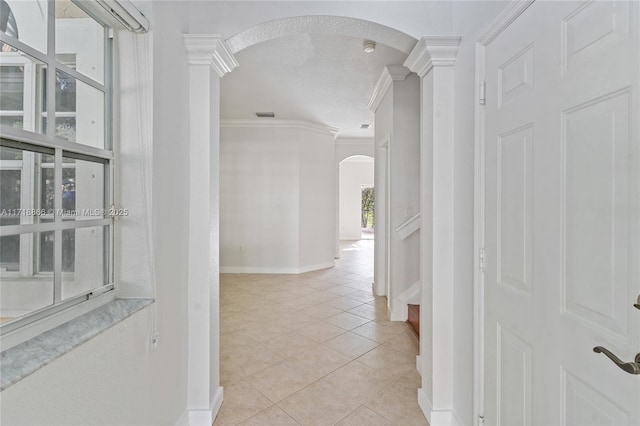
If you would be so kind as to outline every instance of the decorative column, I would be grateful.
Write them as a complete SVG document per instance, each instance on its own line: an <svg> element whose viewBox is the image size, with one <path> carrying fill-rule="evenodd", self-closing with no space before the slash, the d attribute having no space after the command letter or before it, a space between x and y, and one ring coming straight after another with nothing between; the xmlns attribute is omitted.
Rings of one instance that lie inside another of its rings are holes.
<svg viewBox="0 0 640 426"><path fill-rule="evenodd" d="M418 390L418 401L430 424L434 426L455 424L453 409L454 373L454 269L454 68L460 37L437 36L422 38L416 45L404 64L421 78L421 110L420 149L421 199L421 267L422 293L420 358L422 377L422 388Z"/></svg>
<svg viewBox="0 0 640 426"><path fill-rule="evenodd" d="M189 66L189 141L188 145L190 162L189 181L189 263L188 286L188 365L187 408L189 425L211 425L220 408L223 398L223 390L220 384L220 355L219 334L220 326L219 293L219 162L220 132L220 79L239 65L220 35L183 35Z"/></svg>

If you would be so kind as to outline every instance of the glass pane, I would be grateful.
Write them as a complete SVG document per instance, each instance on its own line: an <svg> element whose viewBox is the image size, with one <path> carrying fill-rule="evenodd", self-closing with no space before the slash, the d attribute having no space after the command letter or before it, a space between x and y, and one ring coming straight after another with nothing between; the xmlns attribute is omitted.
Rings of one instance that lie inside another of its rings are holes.
<svg viewBox="0 0 640 426"><path fill-rule="evenodd" d="M65 73L58 70L56 72L56 113L63 112L76 112L76 98L77 94L76 85L76 79Z"/></svg>
<svg viewBox="0 0 640 426"><path fill-rule="evenodd" d="M20 263L20 235L12 235L0 237L0 271L4 272L9 271L19 271Z"/></svg>
<svg viewBox="0 0 640 426"><path fill-rule="evenodd" d="M18 216L17 212L20 208L21 202L21 169L16 170L0 170L0 199L2 202L2 211L0 218L4 219L8 216L12 216L12 214L7 212L7 211L11 212L16 211L15 215Z"/></svg>
<svg viewBox="0 0 640 426"><path fill-rule="evenodd" d="M63 230L62 258L63 262L62 287L62 299L64 300L99 287L107 283L105 271L105 249L104 244L108 230L108 226Z"/></svg>
<svg viewBox="0 0 640 426"><path fill-rule="evenodd" d="M24 66L10 65L4 65L0 67L0 110L17 111L22 111L24 108Z"/></svg>
<svg viewBox="0 0 640 426"><path fill-rule="evenodd" d="M0 321L4 322L21 317L31 312L53 304L53 274L38 274L33 269L33 257L37 254L37 250L19 250L14 245L13 252L15 262L11 269L3 267L0 271L2 284L0 288L1 293L0 302ZM49 239L53 242L53 231L44 233L28 233L14 236L2 237L2 258L9 257L8 251L9 245L5 246L5 239L18 239L23 247L33 248L41 239Z"/></svg>
<svg viewBox="0 0 640 426"><path fill-rule="evenodd" d="M38 0L0 0L0 31L10 36L18 39L24 43L44 53L47 53L47 27L48 5L46 1ZM12 49L6 45L1 46L3 52Z"/></svg>
<svg viewBox="0 0 640 426"><path fill-rule="evenodd" d="M20 216L21 176L21 170L0 170L0 198L2 206L0 213L0 226L20 224ZM8 236L0 237L0 271L19 271L20 261L20 235L12 235Z"/></svg>
<svg viewBox="0 0 640 426"><path fill-rule="evenodd" d="M63 72L56 70L56 136L71 141L99 148L104 148L104 93L86 84Z"/></svg>
<svg viewBox="0 0 640 426"><path fill-rule="evenodd" d="M45 65L27 54L17 51L0 52L0 108L1 124L30 131L42 133L37 118L42 115L43 93L42 87Z"/></svg>
<svg viewBox="0 0 640 426"><path fill-rule="evenodd" d="M57 137L71 141L76 141L76 117L56 117L56 137Z"/></svg>
<svg viewBox="0 0 640 426"><path fill-rule="evenodd" d="M56 60L101 83L104 81L104 54L105 32L104 28L72 2L68 0L56 0L55 6L56 10Z"/></svg>
<svg viewBox="0 0 640 426"><path fill-rule="evenodd" d="M30 151L4 147L0 147L0 226L37 223L39 219L53 213L53 200L47 200L45 195L39 197L36 193L40 188L38 175L42 162L48 162L53 166L53 155L35 153ZM43 191L46 195L47 189L53 198L53 171L51 167L49 177L45 175L43 179L48 180L48 188L45 184Z"/></svg>
<svg viewBox="0 0 640 426"><path fill-rule="evenodd" d="M24 128L24 121L22 116L18 116L0 116L0 124L15 128L22 129Z"/></svg>
<svg viewBox="0 0 640 426"><path fill-rule="evenodd" d="M63 157L63 172L62 201L63 215L76 220L99 219L103 218L107 215L104 202L104 165L100 163Z"/></svg>
<svg viewBox="0 0 640 426"><path fill-rule="evenodd" d="M0 146L0 160L7 160L22 161L23 157L23 151L21 150ZM4 163L5 167L8 163Z"/></svg>
<svg viewBox="0 0 640 426"><path fill-rule="evenodd" d="M39 272L54 272L54 242L55 236L53 231L50 232L46 232L40 233L40 237L38 241L36 253L38 257ZM51 222L51 220L46 220L43 222Z"/></svg>
<svg viewBox="0 0 640 426"><path fill-rule="evenodd" d="M41 162L39 192L40 208L44 209L48 213L54 212L54 167L53 156L48 156L47 162Z"/></svg>

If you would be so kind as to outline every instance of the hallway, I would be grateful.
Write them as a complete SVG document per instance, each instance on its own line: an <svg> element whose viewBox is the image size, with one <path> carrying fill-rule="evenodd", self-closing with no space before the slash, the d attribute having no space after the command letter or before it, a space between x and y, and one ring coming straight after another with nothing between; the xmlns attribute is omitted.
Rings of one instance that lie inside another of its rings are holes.
<svg viewBox="0 0 640 426"><path fill-rule="evenodd" d="M294 275L222 274L220 291L221 327L221 381L224 388L224 402L214 425L369 425L427 425L426 421L416 401L416 391L420 384L420 377L415 368L418 342L404 322L391 322L387 320L386 298L372 296L371 286L373 271L373 240L341 242L341 257L334 268Z"/></svg>

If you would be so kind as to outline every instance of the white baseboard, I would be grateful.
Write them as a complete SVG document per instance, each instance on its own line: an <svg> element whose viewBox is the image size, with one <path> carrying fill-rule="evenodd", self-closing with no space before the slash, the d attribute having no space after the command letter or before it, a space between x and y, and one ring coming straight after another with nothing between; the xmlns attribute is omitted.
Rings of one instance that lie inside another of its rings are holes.
<svg viewBox="0 0 640 426"><path fill-rule="evenodd" d="M418 402L420 407L428 421L430 426L461 426L463 425L456 416L453 410L434 410L431 402L422 388L418 388Z"/></svg>
<svg viewBox="0 0 640 426"><path fill-rule="evenodd" d="M312 265L302 266L298 268L298 272L295 273L299 274L323 269L331 268L335 266L335 263L332 259L332 261L324 263Z"/></svg>
<svg viewBox="0 0 640 426"><path fill-rule="evenodd" d="M295 268L267 267L246 267L224 266L220 266L220 273L239 274L300 274L322 269L331 268L335 266L335 263L332 259L332 261L319 264L302 266Z"/></svg>
<svg viewBox="0 0 640 426"><path fill-rule="evenodd" d="M374 282L372 282L372 287L373 293L377 296L386 296L386 290L383 286L383 288L379 288L379 286Z"/></svg>
<svg viewBox="0 0 640 426"><path fill-rule="evenodd" d="M417 388L418 399L418 403L422 411L430 425L434 426L431 421L432 405L423 388Z"/></svg>
<svg viewBox="0 0 640 426"><path fill-rule="evenodd" d="M408 318L408 303L420 304L421 282L417 281L407 288L401 294L394 298L390 312L390 321L406 321Z"/></svg>
<svg viewBox="0 0 640 426"><path fill-rule="evenodd" d="M443 410L441 411L431 411L431 417L430 426L461 426L456 420L454 413L450 410Z"/></svg>
<svg viewBox="0 0 640 426"><path fill-rule="evenodd" d="M188 420L188 411L185 411L178 420L175 425L178 426L187 426L189 425Z"/></svg>
<svg viewBox="0 0 640 426"><path fill-rule="evenodd" d="M408 318L408 308L406 304L401 302L397 297L389 310L389 317L390 321L406 321Z"/></svg>
<svg viewBox="0 0 640 426"><path fill-rule="evenodd" d="M207 425L212 425L219 412L223 402L224 398L224 390L222 386L220 386L213 397L210 405L211 409L211 415L212 413L211 422Z"/></svg>
<svg viewBox="0 0 640 426"><path fill-rule="evenodd" d="M210 404L210 408L204 410L194 409L188 410L184 413L176 424L176 426L211 426L219 412L223 401L223 388L219 387Z"/></svg>

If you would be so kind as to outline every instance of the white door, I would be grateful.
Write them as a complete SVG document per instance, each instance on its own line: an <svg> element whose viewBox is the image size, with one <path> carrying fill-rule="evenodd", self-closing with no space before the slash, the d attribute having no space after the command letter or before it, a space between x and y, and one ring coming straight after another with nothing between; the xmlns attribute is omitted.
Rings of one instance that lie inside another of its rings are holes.
<svg viewBox="0 0 640 426"><path fill-rule="evenodd" d="M633 362L640 349L640 310L633 306L640 292L640 125L639 2L535 2L492 41L485 48L486 97L485 116L485 225L486 268L484 278L484 416L486 425L640 425L640 376L627 373L602 354L594 353L593 347L604 346L626 362Z"/></svg>

